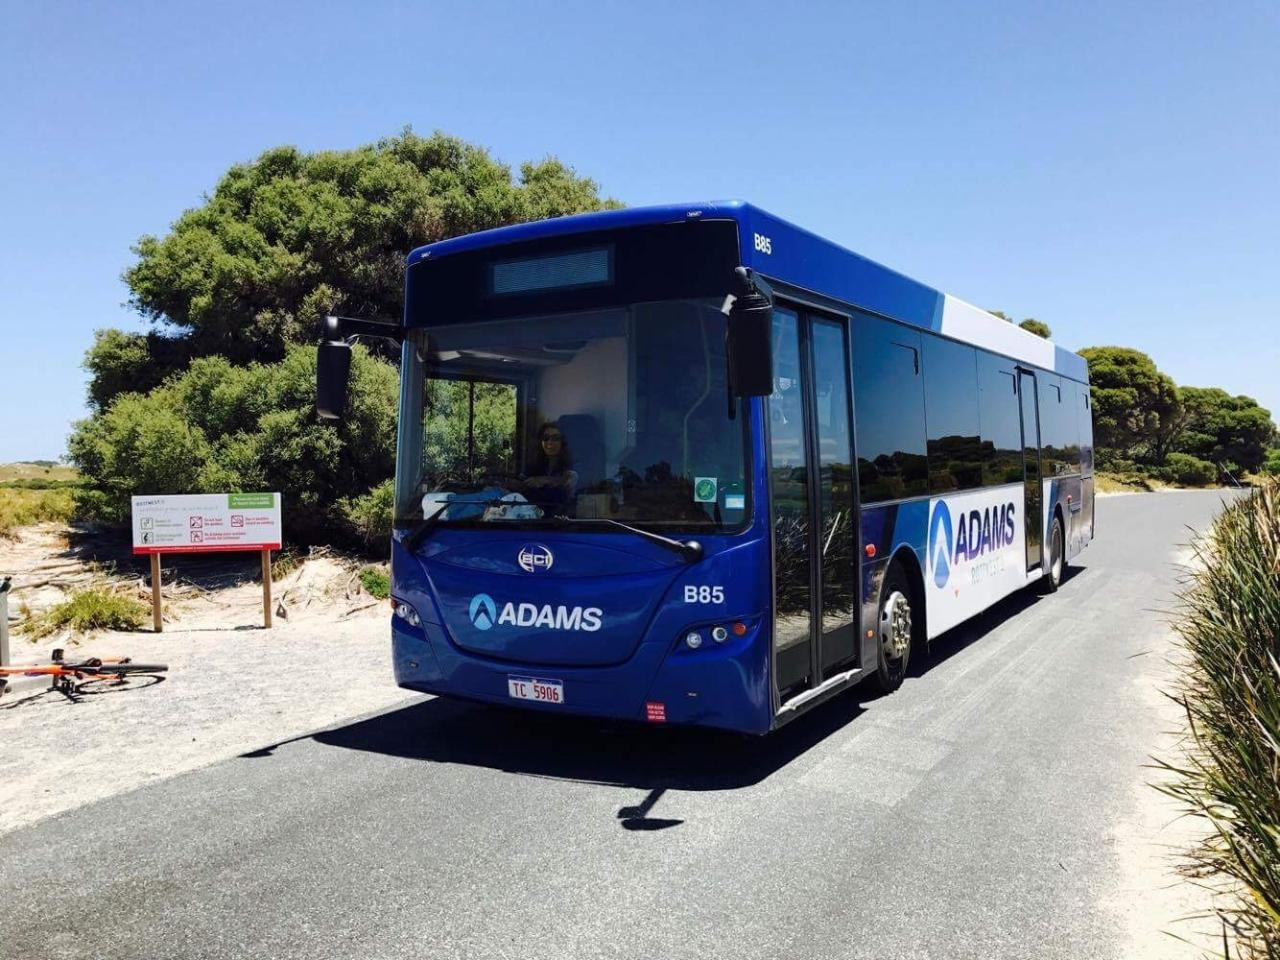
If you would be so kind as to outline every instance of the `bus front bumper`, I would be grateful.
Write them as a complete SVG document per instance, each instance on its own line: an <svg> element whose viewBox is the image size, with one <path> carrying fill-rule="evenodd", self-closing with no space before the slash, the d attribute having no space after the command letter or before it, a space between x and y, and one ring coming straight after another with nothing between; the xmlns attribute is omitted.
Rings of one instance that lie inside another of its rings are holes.
<svg viewBox="0 0 1280 960"><path fill-rule="evenodd" d="M415 627L392 617L393 666L397 685L410 690L535 710L657 723L709 726L756 734L766 733L772 726L772 708L766 658L759 652L768 645L757 637L758 623L743 637L722 645L692 651L678 644L650 641L640 643L631 658L617 665L589 667L545 666L495 661L465 653L449 642L441 625L425 622ZM564 702L556 704L513 699L507 682L514 678L557 681L563 685Z"/></svg>

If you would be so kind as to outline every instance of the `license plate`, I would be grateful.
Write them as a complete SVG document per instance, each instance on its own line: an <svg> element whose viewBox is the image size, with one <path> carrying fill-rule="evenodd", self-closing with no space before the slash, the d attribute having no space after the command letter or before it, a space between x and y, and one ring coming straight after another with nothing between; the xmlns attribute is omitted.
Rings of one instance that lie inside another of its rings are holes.
<svg viewBox="0 0 1280 960"><path fill-rule="evenodd" d="M524 677L516 677L508 676L508 691L511 698L557 704L564 703L563 683L558 680L541 679Z"/></svg>

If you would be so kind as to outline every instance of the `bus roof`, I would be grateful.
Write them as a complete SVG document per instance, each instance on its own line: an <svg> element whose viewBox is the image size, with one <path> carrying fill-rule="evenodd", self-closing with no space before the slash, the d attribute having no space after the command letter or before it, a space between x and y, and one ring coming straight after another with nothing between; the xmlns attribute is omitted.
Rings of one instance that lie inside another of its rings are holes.
<svg viewBox="0 0 1280 960"><path fill-rule="evenodd" d="M738 222L742 263L765 277L981 347L1083 382L1088 380L1087 362L1079 356L970 304L914 280L740 200L630 208L582 214L506 226L448 239L415 249L408 255L407 263L511 243L643 225L702 219L732 219Z"/></svg>

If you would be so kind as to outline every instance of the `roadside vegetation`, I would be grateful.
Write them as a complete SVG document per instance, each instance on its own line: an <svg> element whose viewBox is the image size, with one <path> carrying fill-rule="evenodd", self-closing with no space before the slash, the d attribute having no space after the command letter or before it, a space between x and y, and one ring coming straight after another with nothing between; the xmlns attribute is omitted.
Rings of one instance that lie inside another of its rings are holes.
<svg viewBox="0 0 1280 960"><path fill-rule="evenodd" d="M1231 394L1219 388L1180 387L1144 353L1127 347L1105 346L1080 350L1089 363L1097 469L1111 483L1127 489L1156 489L1161 486L1200 487L1217 484L1244 484L1251 475L1280 474L1280 440L1270 413L1251 397Z"/></svg>
<svg viewBox="0 0 1280 960"><path fill-rule="evenodd" d="M1227 954L1252 958L1280 958L1280 482L1272 481L1223 511L1210 533L1197 544L1194 570L1182 597L1183 608L1178 627L1189 661L1183 689L1174 695L1186 712L1189 733L1184 757L1162 764L1175 777L1164 789L1212 826L1212 834L1191 855L1195 874L1225 897L1218 911L1235 945Z"/></svg>
<svg viewBox="0 0 1280 960"><path fill-rule="evenodd" d="M20 622L20 629L31 640L39 640L64 630L79 634L102 630L137 630L149 618L149 606L131 594L131 588L103 579L68 595L66 599L39 613L30 613Z"/></svg>
<svg viewBox="0 0 1280 960"><path fill-rule="evenodd" d="M69 443L69 456L86 480L79 498L82 517L110 524L126 523L133 493L282 490L286 535L293 544L331 544L384 553L390 521L397 401L396 352L377 342L356 350L346 417L339 425L319 423L314 412L315 348L323 315L330 313L399 321L402 313L404 255L413 247L477 230L620 205L601 196L597 185L552 157L513 170L478 147L440 133L424 138L409 131L351 150L308 153L282 145L225 172L202 205L183 213L164 237L144 236L135 247L136 261L124 271L132 306L154 324L149 333L99 330L85 360L91 416L77 424Z"/></svg>
<svg viewBox="0 0 1280 960"><path fill-rule="evenodd" d="M13 537L18 528L42 522L54 522L65 523L71 521L76 509L76 504L73 491L69 489L30 489L0 483L0 537Z"/></svg>
<svg viewBox="0 0 1280 960"><path fill-rule="evenodd" d="M373 566L366 566L359 571L359 579L364 590L376 599L384 600L390 598L390 587L389 570Z"/></svg>

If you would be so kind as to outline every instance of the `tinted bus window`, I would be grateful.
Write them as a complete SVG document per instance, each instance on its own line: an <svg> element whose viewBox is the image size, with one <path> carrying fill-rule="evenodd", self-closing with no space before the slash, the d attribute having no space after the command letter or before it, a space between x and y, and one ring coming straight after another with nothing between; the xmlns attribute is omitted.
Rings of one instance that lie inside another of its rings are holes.
<svg viewBox="0 0 1280 960"><path fill-rule="evenodd" d="M1015 389L1015 363L1011 360L978 350L979 392L979 417L981 442L987 458L983 467L983 484L988 486L1023 482L1023 459L1018 396Z"/></svg>
<svg viewBox="0 0 1280 960"><path fill-rule="evenodd" d="M923 338L925 405L930 492L937 493L981 487L985 456L980 436L979 423L976 348L925 334Z"/></svg>
<svg viewBox="0 0 1280 960"><path fill-rule="evenodd" d="M853 320L854 340L854 391L856 447L858 460L860 492L863 504L927 494L927 471L920 333L876 318L857 316Z"/></svg>
<svg viewBox="0 0 1280 960"><path fill-rule="evenodd" d="M1040 373L1039 410L1041 429L1043 470L1046 477L1080 472L1074 395L1071 382L1051 374Z"/></svg>
<svg viewBox="0 0 1280 960"><path fill-rule="evenodd" d="M1080 459L1082 472L1086 475L1092 475L1094 470L1094 457L1092 419L1092 409L1089 386L1085 384L1078 384L1078 401L1076 409L1078 434L1081 448L1081 454Z"/></svg>
<svg viewBox="0 0 1280 960"><path fill-rule="evenodd" d="M1064 459L1068 466L1067 473L1078 473L1081 469L1081 448L1078 412L1080 404L1079 395L1081 387L1074 381L1064 378L1062 382L1063 390L1063 417L1067 443L1064 449Z"/></svg>

